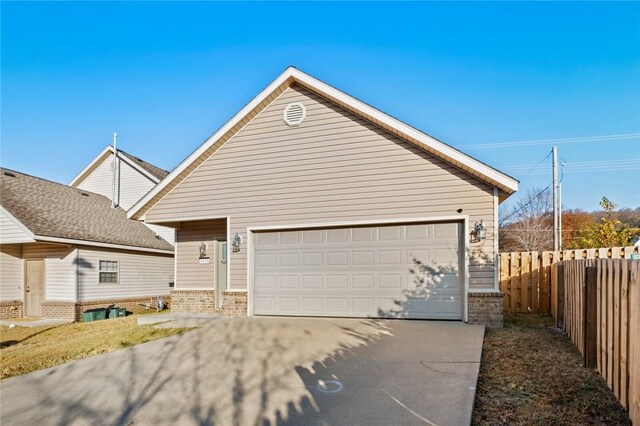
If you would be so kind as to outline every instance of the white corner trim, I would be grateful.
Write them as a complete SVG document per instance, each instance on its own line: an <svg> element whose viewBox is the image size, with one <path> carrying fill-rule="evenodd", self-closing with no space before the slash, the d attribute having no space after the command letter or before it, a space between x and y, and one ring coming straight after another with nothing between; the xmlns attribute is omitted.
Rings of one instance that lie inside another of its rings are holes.
<svg viewBox="0 0 640 426"><path fill-rule="evenodd" d="M463 281L464 279L463 302L463 322L468 323L468 305L470 281L469 273L470 267L470 252L469 229L469 216L465 214L463 225L463 236L462 234L463 244L464 270L464 274Z"/></svg>
<svg viewBox="0 0 640 426"><path fill-rule="evenodd" d="M494 250L494 291L500 292L499 273L499 207L499 193L498 188L494 187L494 191L493 204L494 214L493 218L494 228L493 232L494 238L493 246Z"/></svg>
<svg viewBox="0 0 640 426"><path fill-rule="evenodd" d="M62 238L46 236L34 235L34 239L37 241L84 246L92 246L125 250L134 251L139 251L163 254L174 254L174 252L169 250L165 250L124 245L118 244L104 243L91 241Z"/></svg>
<svg viewBox="0 0 640 426"><path fill-rule="evenodd" d="M31 230L26 227L26 226L7 210L2 206L0 206L0 212L1 212L18 227L30 238L35 241L35 236Z"/></svg>
<svg viewBox="0 0 640 426"><path fill-rule="evenodd" d="M499 183L513 192L518 189L518 181L502 173L408 125L301 71L289 66L288 68L221 127L184 160L165 178L128 210L128 217L133 218L158 194L165 189L168 185L188 168L190 164L202 155L225 134L234 127L248 114L262 102L281 85L286 84L300 83L325 96L336 100L396 130L410 139L414 139L449 158L476 171L487 179Z"/></svg>

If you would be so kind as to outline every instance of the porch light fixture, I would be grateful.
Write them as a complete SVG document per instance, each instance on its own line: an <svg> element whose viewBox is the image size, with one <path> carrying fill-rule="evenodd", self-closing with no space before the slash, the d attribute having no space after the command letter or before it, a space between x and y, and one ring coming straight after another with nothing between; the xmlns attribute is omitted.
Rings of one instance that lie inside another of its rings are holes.
<svg viewBox="0 0 640 426"><path fill-rule="evenodd" d="M236 253L240 251L240 246L242 242L242 238L236 233L231 243L232 247L232 252Z"/></svg>
<svg viewBox="0 0 640 426"><path fill-rule="evenodd" d="M482 240L486 239L486 227L484 224L482 218L481 221L474 224L474 228L472 232L471 231L472 238L472 242L478 242Z"/></svg>

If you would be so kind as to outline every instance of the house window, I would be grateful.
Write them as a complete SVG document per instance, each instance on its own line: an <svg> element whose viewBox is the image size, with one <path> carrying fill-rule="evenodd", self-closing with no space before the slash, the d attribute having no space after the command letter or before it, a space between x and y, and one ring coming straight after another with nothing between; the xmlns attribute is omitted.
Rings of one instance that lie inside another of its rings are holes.
<svg viewBox="0 0 640 426"><path fill-rule="evenodd" d="M99 260L99 283L119 283L119 261L111 261Z"/></svg>

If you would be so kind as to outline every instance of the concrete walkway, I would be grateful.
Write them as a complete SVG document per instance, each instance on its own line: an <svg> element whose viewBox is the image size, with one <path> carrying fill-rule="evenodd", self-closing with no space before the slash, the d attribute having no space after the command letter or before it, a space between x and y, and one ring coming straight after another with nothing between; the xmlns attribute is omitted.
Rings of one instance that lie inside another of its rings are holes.
<svg viewBox="0 0 640 426"><path fill-rule="evenodd" d="M56 319L44 318L39 318L35 319L27 318L19 318L21 319L5 320L0 320L0 326L32 327L52 326L56 325L67 324L74 322L71 320Z"/></svg>
<svg viewBox="0 0 640 426"><path fill-rule="evenodd" d="M157 425L251 425L263 423L321 425L378 425L401 424L462 425L470 423L485 327L453 322L283 318L214 319L201 328L187 333L2 381L0 385L0 423L4 425L38 424L43 425Z"/></svg>

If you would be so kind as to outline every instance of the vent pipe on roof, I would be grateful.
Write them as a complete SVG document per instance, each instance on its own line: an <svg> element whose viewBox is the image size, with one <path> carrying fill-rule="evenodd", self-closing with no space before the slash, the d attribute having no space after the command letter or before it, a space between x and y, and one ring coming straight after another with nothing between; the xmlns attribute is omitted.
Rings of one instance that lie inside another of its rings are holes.
<svg viewBox="0 0 640 426"><path fill-rule="evenodd" d="M115 131L113 134L113 145L114 155L112 165L112 177L113 175L112 184L112 200L111 207L113 208L117 207L118 203L116 201L117 187L119 186L118 171L118 161L117 138L117 134Z"/></svg>

